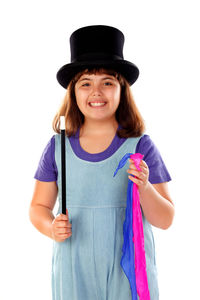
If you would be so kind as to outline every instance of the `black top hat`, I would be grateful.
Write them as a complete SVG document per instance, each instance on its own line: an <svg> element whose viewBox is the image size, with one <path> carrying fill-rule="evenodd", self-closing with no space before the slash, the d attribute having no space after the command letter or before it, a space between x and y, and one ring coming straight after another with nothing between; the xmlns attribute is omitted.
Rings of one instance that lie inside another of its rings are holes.
<svg viewBox="0 0 200 300"><path fill-rule="evenodd" d="M128 61L124 60L123 55L124 36L122 32L116 28L108 26L100 25L96 25L94 26L89 26L81 28L73 32L70 38L71 59L71 63L67 64L60 68L57 74L57 79L60 84L66 89L71 80L76 74L82 70L87 69L91 69L95 67L100 67L108 69L112 69L123 75L131 86L137 79L139 75L139 71L136 65Z"/></svg>

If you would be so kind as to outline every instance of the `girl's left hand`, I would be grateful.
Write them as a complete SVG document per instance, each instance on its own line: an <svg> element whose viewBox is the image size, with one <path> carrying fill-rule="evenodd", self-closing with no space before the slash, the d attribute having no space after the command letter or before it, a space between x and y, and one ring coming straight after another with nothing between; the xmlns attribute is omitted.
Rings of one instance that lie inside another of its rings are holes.
<svg viewBox="0 0 200 300"><path fill-rule="evenodd" d="M129 159L130 165L129 164L129 169L126 171L130 174L128 177L130 180L137 184L139 190L141 191L146 189L149 183L148 178L149 180L149 169L146 163L142 160L141 161L139 166L141 170L142 171L137 170L137 169L134 163L131 159ZM130 175L134 175L136 177L134 177Z"/></svg>

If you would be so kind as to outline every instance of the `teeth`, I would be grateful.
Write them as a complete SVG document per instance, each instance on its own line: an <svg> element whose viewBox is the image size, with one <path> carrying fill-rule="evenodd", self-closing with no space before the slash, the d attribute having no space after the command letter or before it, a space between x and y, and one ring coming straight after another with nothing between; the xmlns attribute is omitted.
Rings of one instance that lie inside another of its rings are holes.
<svg viewBox="0 0 200 300"><path fill-rule="evenodd" d="M101 103L103 102L94 102L89 104L92 106L96 106L94 107L98 106L102 106L105 105L105 102Z"/></svg>

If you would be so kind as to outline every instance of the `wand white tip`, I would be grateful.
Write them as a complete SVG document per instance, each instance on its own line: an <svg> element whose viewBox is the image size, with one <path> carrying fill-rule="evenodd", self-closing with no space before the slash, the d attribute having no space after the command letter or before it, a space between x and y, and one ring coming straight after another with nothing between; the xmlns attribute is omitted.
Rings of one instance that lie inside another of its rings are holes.
<svg viewBox="0 0 200 300"><path fill-rule="evenodd" d="M65 130L65 117L64 116L60 116L60 128L61 130Z"/></svg>

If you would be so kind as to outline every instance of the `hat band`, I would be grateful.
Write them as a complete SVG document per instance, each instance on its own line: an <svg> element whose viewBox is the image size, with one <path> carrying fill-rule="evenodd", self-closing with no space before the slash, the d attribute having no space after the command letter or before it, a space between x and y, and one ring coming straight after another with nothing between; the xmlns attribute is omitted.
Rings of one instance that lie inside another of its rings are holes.
<svg viewBox="0 0 200 300"><path fill-rule="evenodd" d="M116 55L104 53L88 53L80 55L79 56L75 58L71 58L71 63L77 62L90 61L95 61L93 62L105 60L109 61L116 60L123 60L123 57Z"/></svg>

